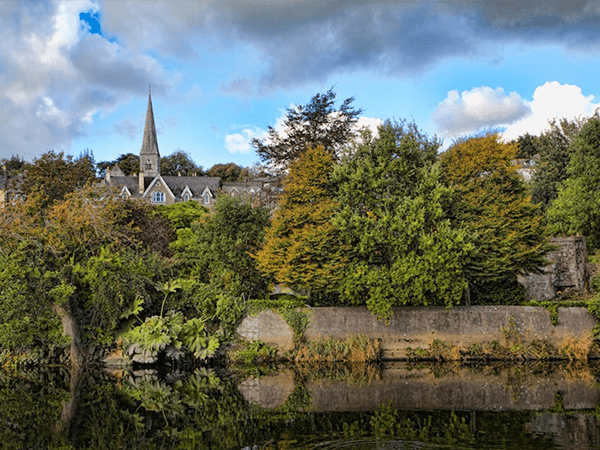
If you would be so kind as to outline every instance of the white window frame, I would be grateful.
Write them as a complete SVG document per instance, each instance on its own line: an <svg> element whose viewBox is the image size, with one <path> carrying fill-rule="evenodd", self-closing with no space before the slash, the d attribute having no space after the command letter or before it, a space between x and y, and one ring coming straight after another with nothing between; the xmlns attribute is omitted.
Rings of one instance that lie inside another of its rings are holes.
<svg viewBox="0 0 600 450"><path fill-rule="evenodd" d="M165 203L165 193L160 191L156 191L151 193L151 202L154 203Z"/></svg>

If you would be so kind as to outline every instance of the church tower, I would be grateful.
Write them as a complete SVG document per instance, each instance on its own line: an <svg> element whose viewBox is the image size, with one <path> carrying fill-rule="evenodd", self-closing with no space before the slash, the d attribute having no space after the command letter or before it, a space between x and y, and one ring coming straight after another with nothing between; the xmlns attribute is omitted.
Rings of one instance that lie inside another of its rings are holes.
<svg viewBox="0 0 600 450"><path fill-rule="evenodd" d="M147 110L142 147L140 153L140 177L154 177L160 174L160 156L158 148L157 138L152 105L151 94L149 91L149 96Z"/></svg>

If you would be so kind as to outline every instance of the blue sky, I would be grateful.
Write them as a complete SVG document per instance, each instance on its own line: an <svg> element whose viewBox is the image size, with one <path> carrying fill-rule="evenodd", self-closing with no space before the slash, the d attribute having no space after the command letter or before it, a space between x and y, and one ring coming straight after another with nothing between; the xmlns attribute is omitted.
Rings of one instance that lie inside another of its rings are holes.
<svg viewBox="0 0 600 450"><path fill-rule="evenodd" d="M446 142L486 127L502 127L508 140L526 132L538 135L552 118L590 115L600 102L600 2L527 1L388 1L240 0L109 1L91 0L44 2L0 0L0 159L16 154L29 160L48 150L62 150L74 155L89 147L98 161L115 159L119 154L140 151L148 88L151 83L160 152L165 156L181 148L203 167L232 161L246 166L259 162L248 139L263 136L268 126L280 123L286 107L307 103L313 95L334 86L339 102L353 95L355 107L364 109L362 123L369 126L389 118L414 120L428 135L436 134Z"/></svg>

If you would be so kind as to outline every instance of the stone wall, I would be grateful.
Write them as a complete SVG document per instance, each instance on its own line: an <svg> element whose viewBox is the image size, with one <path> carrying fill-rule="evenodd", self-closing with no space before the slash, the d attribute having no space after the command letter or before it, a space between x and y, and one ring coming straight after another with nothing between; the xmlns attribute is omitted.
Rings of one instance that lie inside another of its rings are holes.
<svg viewBox="0 0 600 450"><path fill-rule="evenodd" d="M466 349L473 344L484 345L494 341L503 346L511 345L507 340L507 331L515 327L521 341L526 344L534 340L545 341L558 349L568 343L590 337L597 320L584 308L558 308L558 325L552 324L549 310L539 307L505 306L471 306L448 309L441 307L402 307L393 309L393 314L388 324L379 320L365 307L335 307L307 308L303 310L310 315L310 324L304 335L307 341L323 338L345 338L359 333L381 341L384 359L408 359L407 347L428 349L435 339ZM293 349L293 331L278 314L272 311L263 311L257 315L246 317L237 331L242 337L250 341L258 339L283 350Z"/></svg>
<svg viewBox="0 0 600 450"><path fill-rule="evenodd" d="M587 287L586 262L587 251L585 237L580 236L551 238L550 242L558 247L547 255L546 259L551 262L544 270L544 274L530 274L519 278L519 282L525 286L528 298L539 300L549 300L565 290L572 289L579 291L585 291Z"/></svg>

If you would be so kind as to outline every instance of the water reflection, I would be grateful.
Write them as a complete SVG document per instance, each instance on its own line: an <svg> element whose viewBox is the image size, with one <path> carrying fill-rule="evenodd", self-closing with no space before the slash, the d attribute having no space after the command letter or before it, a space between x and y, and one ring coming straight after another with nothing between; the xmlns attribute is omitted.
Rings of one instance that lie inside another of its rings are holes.
<svg viewBox="0 0 600 450"><path fill-rule="evenodd" d="M308 449L341 448L348 449L473 448L496 449L583 449L600 447L598 422L600 398L597 382L600 369L599 365L539 364L467 366L430 364L417 366L396 363L379 366L292 367L236 368L232 370L200 368L190 372L176 371L161 373L152 370L125 372L41 370L0 374L0 448L107 448Z"/></svg>

